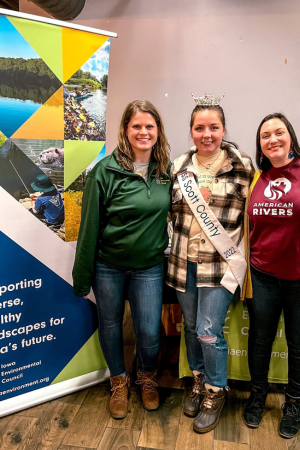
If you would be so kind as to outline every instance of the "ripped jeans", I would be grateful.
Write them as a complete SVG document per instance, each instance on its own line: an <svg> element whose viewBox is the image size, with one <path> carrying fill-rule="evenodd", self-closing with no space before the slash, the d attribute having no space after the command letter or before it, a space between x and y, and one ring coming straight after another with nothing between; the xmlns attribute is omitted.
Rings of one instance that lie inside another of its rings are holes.
<svg viewBox="0 0 300 450"><path fill-rule="evenodd" d="M177 291L177 297L181 307L184 318L184 325L188 364L189 362L190 371L197 370L204 373L204 383L208 383L214 386L223 387L227 385L227 367L228 347L223 332L223 328L228 308L233 297L233 294L223 287L204 287L198 288L196 285L196 277L197 263L188 261L186 293Z"/></svg>

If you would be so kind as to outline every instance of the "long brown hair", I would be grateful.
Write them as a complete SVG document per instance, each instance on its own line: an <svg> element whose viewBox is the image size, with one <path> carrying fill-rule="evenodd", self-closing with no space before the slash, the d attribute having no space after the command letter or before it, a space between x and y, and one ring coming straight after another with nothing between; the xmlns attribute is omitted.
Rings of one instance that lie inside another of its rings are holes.
<svg viewBox="0 0 300 450"><path fill-rule="evenodd" d="M133 172L134 168L133 162L134 160L134 153L126 136L128 124L133 116L138 112L142 112L151 114L155 121L158 129L158 136L156 144L153 147L152 154L157 163L155 176L159 176L159 174L167 174L168 164L169 166L170 148L166 136L162 120L158 112L151 102L145 100L135 100L127 105L122 117L118 134L117 161L124 169Z"/></svg>

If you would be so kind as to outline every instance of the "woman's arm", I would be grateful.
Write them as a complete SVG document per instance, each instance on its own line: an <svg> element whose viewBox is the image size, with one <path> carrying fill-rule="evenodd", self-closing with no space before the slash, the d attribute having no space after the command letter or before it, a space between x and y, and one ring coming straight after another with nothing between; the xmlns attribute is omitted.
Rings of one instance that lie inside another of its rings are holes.
<svg viewBox="0 0 300 450"><path fill-rule="evenodd" d="M75 295L82 297L88 295L94 278L95 259L99 240L99 233L102 228L103 206L102 186L98 180L92 176L88 176L83 197L81 222L77 245L76 254L73 270L73 282Z"/></svg>

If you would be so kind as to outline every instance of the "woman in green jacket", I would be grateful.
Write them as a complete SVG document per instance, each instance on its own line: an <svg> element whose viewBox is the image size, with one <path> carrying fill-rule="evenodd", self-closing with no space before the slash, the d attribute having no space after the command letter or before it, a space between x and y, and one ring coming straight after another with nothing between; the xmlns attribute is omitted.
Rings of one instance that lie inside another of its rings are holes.
<svg viewBox="0 0 300 450"><path fill-rule="evenodd" d="M118 137L118 146L111 155L104 158L95 166L88 176L83 198L82 217L73 272L75 295L87 297L92 286L96 297L99 321L99 341L111 375L111 388L110 413L115 418L123 418L127 415L129 381L124 362L122 328L125 299L129 299L137 341L137 351L139 367L137 384L141 386L143 406L149 411L159 407L159 399L154 378L156 361L159 349L159 334L162 303L163 271L164 251L168 244L166 221L170 203L170 173L169 148L160 116L154 106L148 101L134 101L128 105L121 120Z"/></svg>

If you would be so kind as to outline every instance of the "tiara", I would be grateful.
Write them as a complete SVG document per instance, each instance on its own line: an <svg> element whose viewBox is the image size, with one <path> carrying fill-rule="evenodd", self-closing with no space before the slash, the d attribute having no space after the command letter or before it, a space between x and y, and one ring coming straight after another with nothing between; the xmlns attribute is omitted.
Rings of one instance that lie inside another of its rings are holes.
<svg viewBox="0 0 300 450"><path fill-rule="evenodd" d="M197 105L205 105L209 106L211 105L216 106L214 105L219 105L220 102L225 95L226 91L221 97L214 97L209 91L208 95L206 92L204 97L194 97L193 93L191 91L191 94L194 100Z"/></svg>

